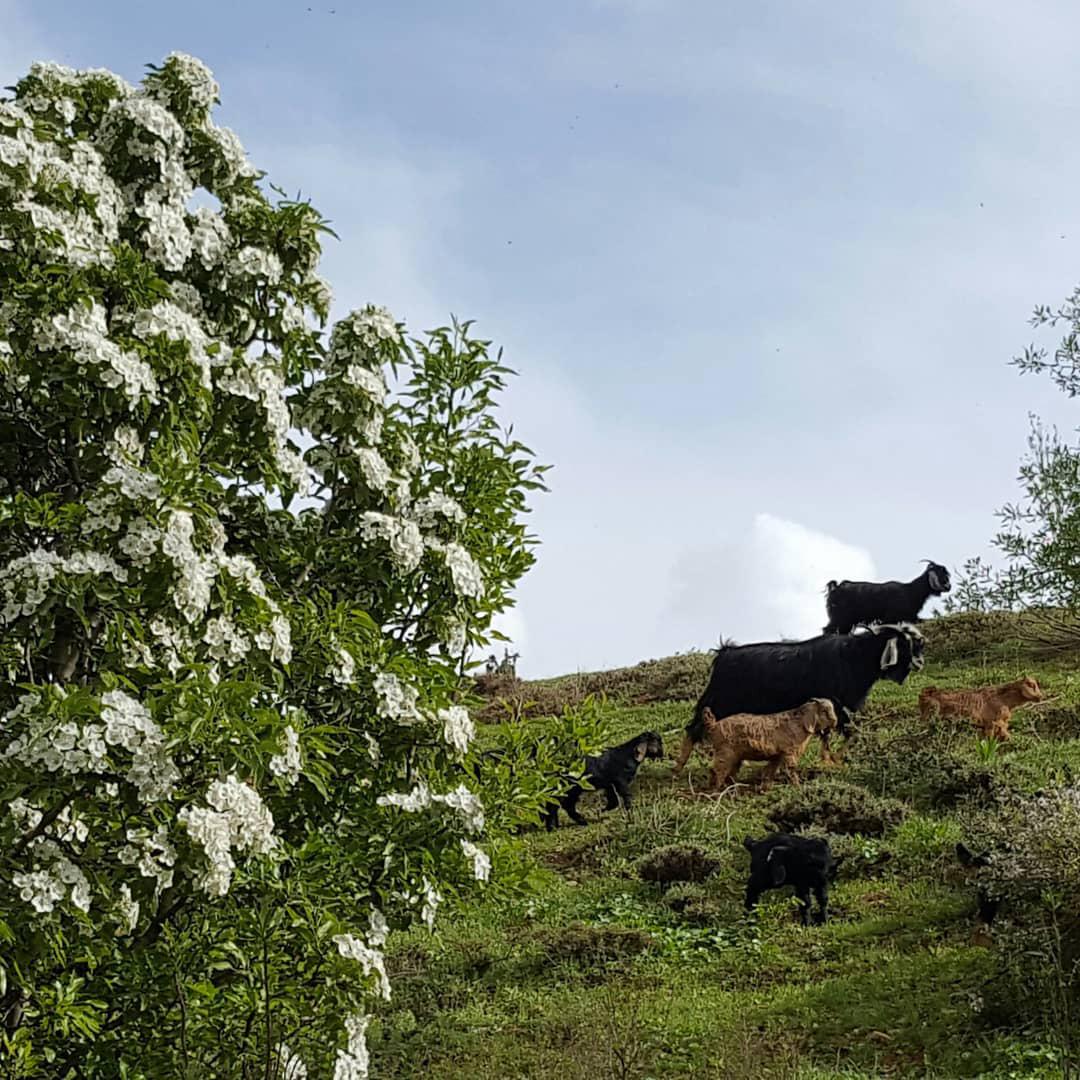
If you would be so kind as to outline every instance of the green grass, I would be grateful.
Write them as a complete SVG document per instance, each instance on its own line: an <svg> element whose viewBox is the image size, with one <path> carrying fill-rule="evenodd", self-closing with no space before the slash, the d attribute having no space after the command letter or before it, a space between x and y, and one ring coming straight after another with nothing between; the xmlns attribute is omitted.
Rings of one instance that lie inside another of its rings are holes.
<svg viewBox="0 0 1080 1080"><path fill-rule="evenodd" d="M989 645L969 620L942 620L927 627L929 665L903 687L879 683L840 768L821 769L816 742L802 763L803 787L796 792L781 783L762 795L748 785L717 799L701 794L708 777L705 759L695 754L687 779L672 784L669 761L645 764L638 776L634 817L600 814L597 794L581 800L589 826L528 833L523 840L545 883L534 896L511 900L480 899L442 920L436 936L418 930L400 936L391 949L394 1002L371 1026L372 1076L456 1078L715 1077L866 1078L883 1076L1032 1077L1061 1075L1054 1050L1001 1007L986 1008L998 985L999 952L974 942L974 892L953 856L965 812L1005 787L1028 791L1080 774L1080 682L1067 660L1034 661L1012 635L1016 625L998 622ZM771 829L770 812L827 805L842 818L846 799L886 814L888 824L874 836L837 831L830 836L834 851L847 856L832 894L833 920L823 927L801 928L790 896L767 893L754 919L741 909L747 858L740 839ZM673 754L708 660L693 654L627 669L518 687L522 700L544 700L553 708L606 685L613 690L607 717L611 742L654 727ZM1012 743L996 752L980 751L974 733L960 725L918 722L916 700L923 685L968 686L1006 680L1027 672L1037 675L1053 704L1014 715ZM720 865L707 881L665 889L637 878L637 859L667 845L696 845Z"/></svg>

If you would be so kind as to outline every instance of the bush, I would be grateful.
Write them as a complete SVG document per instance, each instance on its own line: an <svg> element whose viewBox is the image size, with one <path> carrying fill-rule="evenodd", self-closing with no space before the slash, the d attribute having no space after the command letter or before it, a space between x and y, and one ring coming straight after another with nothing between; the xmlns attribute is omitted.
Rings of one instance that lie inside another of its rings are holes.
<svg viewBox="0 0 1080 1080"><path fill-rule="evenodd" d="M829 833L880 835L903 819L908 809L897 800L877 797L861 786L829 778L786 791L768 812L768 817L779 831L793 832L812 825Z"/></svg>
<svg viewBox="0 0 1080 1080"><path fill-rule="evenodd" d="M660 884L664 886L677 882L700 882L715 872L720 864L719 860L709 856L700 848L682 845L670 845L656 850L641 858L637 865L638 875L642 880Z"/></svg>
<svg viewBox="0 0 1080 1080"><path fill-rule="evenodd" d="M277 1062L293 1074L359 1071L370 1002L389 993L382 948L390 931L435 920L440 905L486 881L500 848L467 781L472 724L462 697L464 668L535 555L522 515L544 472L492 411L509 372L462 323L411 341L387 310L368 305L325 330L331 293L316 271L327 223L311 205L263 188L236 135L213 122L219 87L199 60L173 53L135 88L111 73L35 64L0 107L0 707L0 781L7 809L0 821L1 1052L10 1075L269 1075ZM391 395L386 373L395 374L406 393ZM522 807L544 793L521 789Z"/></svg>

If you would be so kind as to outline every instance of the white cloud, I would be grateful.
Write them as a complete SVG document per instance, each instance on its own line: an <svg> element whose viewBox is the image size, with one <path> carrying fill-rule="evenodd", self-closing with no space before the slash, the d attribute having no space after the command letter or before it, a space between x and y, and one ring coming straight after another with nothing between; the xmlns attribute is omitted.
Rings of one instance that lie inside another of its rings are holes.
<svg viewBox="0 0 1080 1080"><path fill-rule="evenodd" d="M762 511L754 516L748 528L715 544L687 548L676 559L671 570L671 591L666 615L674 623L694 630L698 642L715 644L722 635L741 641L787 637L803 638L819 633L826 620L823 588L830 578L875 579L875 567L869 552L829 535Z"/></svg>

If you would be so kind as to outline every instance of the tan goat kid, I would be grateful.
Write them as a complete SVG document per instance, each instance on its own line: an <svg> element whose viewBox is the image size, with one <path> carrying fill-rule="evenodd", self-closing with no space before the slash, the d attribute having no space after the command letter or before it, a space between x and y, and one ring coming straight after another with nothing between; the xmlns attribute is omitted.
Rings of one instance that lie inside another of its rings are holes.
<svg viewBox="0 0 1080 1080"><path fill-rule="evenodd" d="M768 715L737 714L718 720L707 706L703 714L705 735L713 747L712 777L710 786L714 789L732 784L743 761L768 761L761 775L761 789L766 790L780 768L784 769L794 786L800 783L796 767L813 736L832 731L837 725L837 717L832 703L826 699L815 698L795 709Z"/></svg>
<svg viewBox="0 0 1080 1080"><path fill-rule="evenodd" d="M922 690L919 697L920 720L926 721L936 708L943 718L966 717L979 729L984 738L1009 739L1009 721L1013 710L1023 705L1043 701L1043 694L1037 681L1028 675L1008 683L969 690L942 690L935 687L928 687Z"/></svg>

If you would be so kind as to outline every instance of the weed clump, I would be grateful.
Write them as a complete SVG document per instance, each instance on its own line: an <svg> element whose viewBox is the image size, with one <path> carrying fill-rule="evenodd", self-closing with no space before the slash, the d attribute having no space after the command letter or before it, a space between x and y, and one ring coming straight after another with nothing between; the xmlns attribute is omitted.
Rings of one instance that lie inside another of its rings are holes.
<svg viewBox="0 0 1080 1080"><path fill-rule="evenodd" d="M622 958L637 955L653 948L655 943L651 935L642 930L626 927L598 925L588 925L581 922L574 922L562 928L551 927L538 931L535 937L544 947L549 957L553 959L594 962L599 960Z"/></svg>
<svg viewBox="0 0 1080 1080"><path fill-rule="evenodd" d="M803 786L786 793L767 814L779 831L794 832L809 826L816 826L828 833L879 836L900 822L908 811L904 804L894 799L878 797L860 786L838 780L829 779Z"/></svg>
<svg viewBox="0 0 1080 1080"><path fill-rule="evenodd" d="M682 882L697 883L703 881L718 869L720 862L698 847L682 845L670 845L655 850L641 858L637 865L638 875L643 881L657 883L665 888L669 885Z"/></svg>

